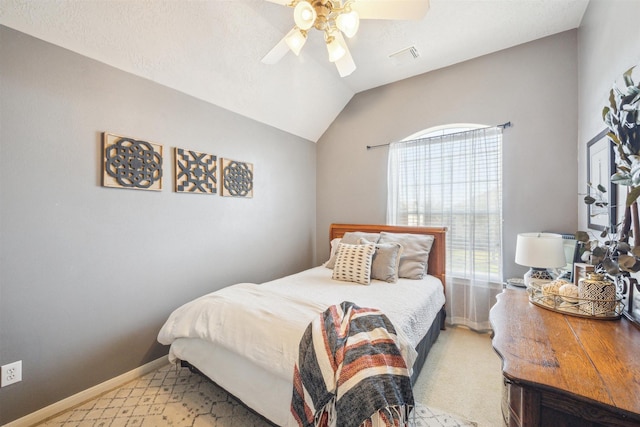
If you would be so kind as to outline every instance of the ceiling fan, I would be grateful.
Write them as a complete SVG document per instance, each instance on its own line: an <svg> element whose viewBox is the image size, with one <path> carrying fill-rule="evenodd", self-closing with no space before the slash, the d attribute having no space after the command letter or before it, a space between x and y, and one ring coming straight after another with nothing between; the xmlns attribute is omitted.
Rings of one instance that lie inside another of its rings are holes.
<svg viewBox="0 0 640 427"><path fill-rule="evenodd" d="M329 61L335 63L341 77L345 77L351 74L356 68L343 36L350 38L356 34L361 19L417 20L423 18L429 8L429 0L266 0L275 3L292 7L295 25L274 48L265 55L260 62L267 64L275 64L290 51L298 56L306 41L308 32L312 27L323 33L328 52Z"/></svg>

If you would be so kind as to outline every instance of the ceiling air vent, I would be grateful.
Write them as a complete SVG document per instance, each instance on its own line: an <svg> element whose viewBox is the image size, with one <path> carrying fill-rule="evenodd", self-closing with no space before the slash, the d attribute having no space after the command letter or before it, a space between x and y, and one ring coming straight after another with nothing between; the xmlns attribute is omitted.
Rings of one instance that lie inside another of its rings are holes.
<svg viewBox="0 0 640 427"><path fill-rule="evenodd" d="M409 64L411 62L415 60L420 56L418 51L415 46L410 46L394 53L388 56L393 64L397 66Z"/></svg>

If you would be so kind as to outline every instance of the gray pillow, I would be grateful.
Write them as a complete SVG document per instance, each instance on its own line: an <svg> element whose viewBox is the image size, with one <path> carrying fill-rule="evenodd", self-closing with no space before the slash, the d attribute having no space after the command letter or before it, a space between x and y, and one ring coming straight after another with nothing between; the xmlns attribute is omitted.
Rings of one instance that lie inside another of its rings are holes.
<svg viewBox="0 0 640 427"><path fill-rule="evenodd" d="M373 243L377 243L380 237L380 233L356 232L346 232L341 239L341 243L350 244L358 244L360 239L365 239L369 242Z"/></svg>
<svg viewBox="0 0 640 427"><path fill-rule="evenodd" d="M379 243L398 243L404 248L400 258L398 277L412 279L422 279L427 273L427 269L429 254L434 240L434 236L430 235L413 234L405 233L395 233L381 232Z"/></svg>
<svg viewBox="0 0 640 427"><path fill-rule="evenodd" d="M401 253L402 255L403 247L398 243L375 243L375 251L372 259L371 278L391 283L395 283L398 278L398 272ZM360 244L371 243L365 239L359 239Z"/></svg>
<svg viewBox="0 0 640 427"><path fill-rule="evenodd" d="M376 243L380 237L380 233L354 232L346 232L341 239L333 239L331 242L331 253L330 258L325 264L326 268L333 269L335 265L335 254L337 249L338 243L334 243L336 241L340 243L351 244L353 245L358 244L360 239L365 239L369 242Z"/></svg>

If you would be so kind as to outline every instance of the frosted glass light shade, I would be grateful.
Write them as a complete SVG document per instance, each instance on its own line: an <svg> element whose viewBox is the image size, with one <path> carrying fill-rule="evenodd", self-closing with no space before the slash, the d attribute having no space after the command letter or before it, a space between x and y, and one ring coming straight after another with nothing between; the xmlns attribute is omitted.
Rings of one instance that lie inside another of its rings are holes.
<svg viewBox="0 0 640 427"><path fill-rule="evenodd" d="M303 30L307 30L311 28L314 24L317 16L316 11L310 3L306 1L301 1L297 3L294 9L294 19L296 26Z"/></svg>
<svg viewBox="0 0 640 427"><path fill-rule="evenodd" d="M300 54L301 50L305 43L307 38L305 33L299 29L295 29L297 30L291 32L285 39L286 43L292 52L296 55Z"/></svg>
<svg viewBox="0 0 640 427"><path fill-rule="evenodd" d="M554 233L520 233L517 237L515 260L516 263L524 266L541 269L552 268L559 268L566 265L566 259L562 236Z"/></svg>
<svg viewBox="0 0 640 427"><path fill-rule="evenodd" d="M348 38L352 38L357 32L359 27L359 16L356 11L352 11L348 13L343 13L339 15L336 19L336 25Z"/></svg>
<svg viewBox="0 0 640 427"><path fill-rule="evenodd" d="M346 46L342 46L340 42L334 37L331 41L327 42L327 48L329 56L329 62L335 62L343 57L346 53Z"/></svg>

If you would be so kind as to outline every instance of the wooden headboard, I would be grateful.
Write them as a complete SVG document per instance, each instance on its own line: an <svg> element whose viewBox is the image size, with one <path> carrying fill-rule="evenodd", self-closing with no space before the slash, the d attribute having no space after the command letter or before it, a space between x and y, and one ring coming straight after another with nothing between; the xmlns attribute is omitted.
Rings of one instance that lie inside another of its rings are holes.
<svg viewBox="0 0 640 427"><path fill-rule="evenodd" d="M367 224L331 224L330 228L329 241L335 238L340 238L347 232L359 231L376 233L381 231L397 233L425 234L434 236L434 242L429 256L428 267L429 274L438 278L442 281L443 287L446 286L446 235L447 227L421 227Z"/></svg>

